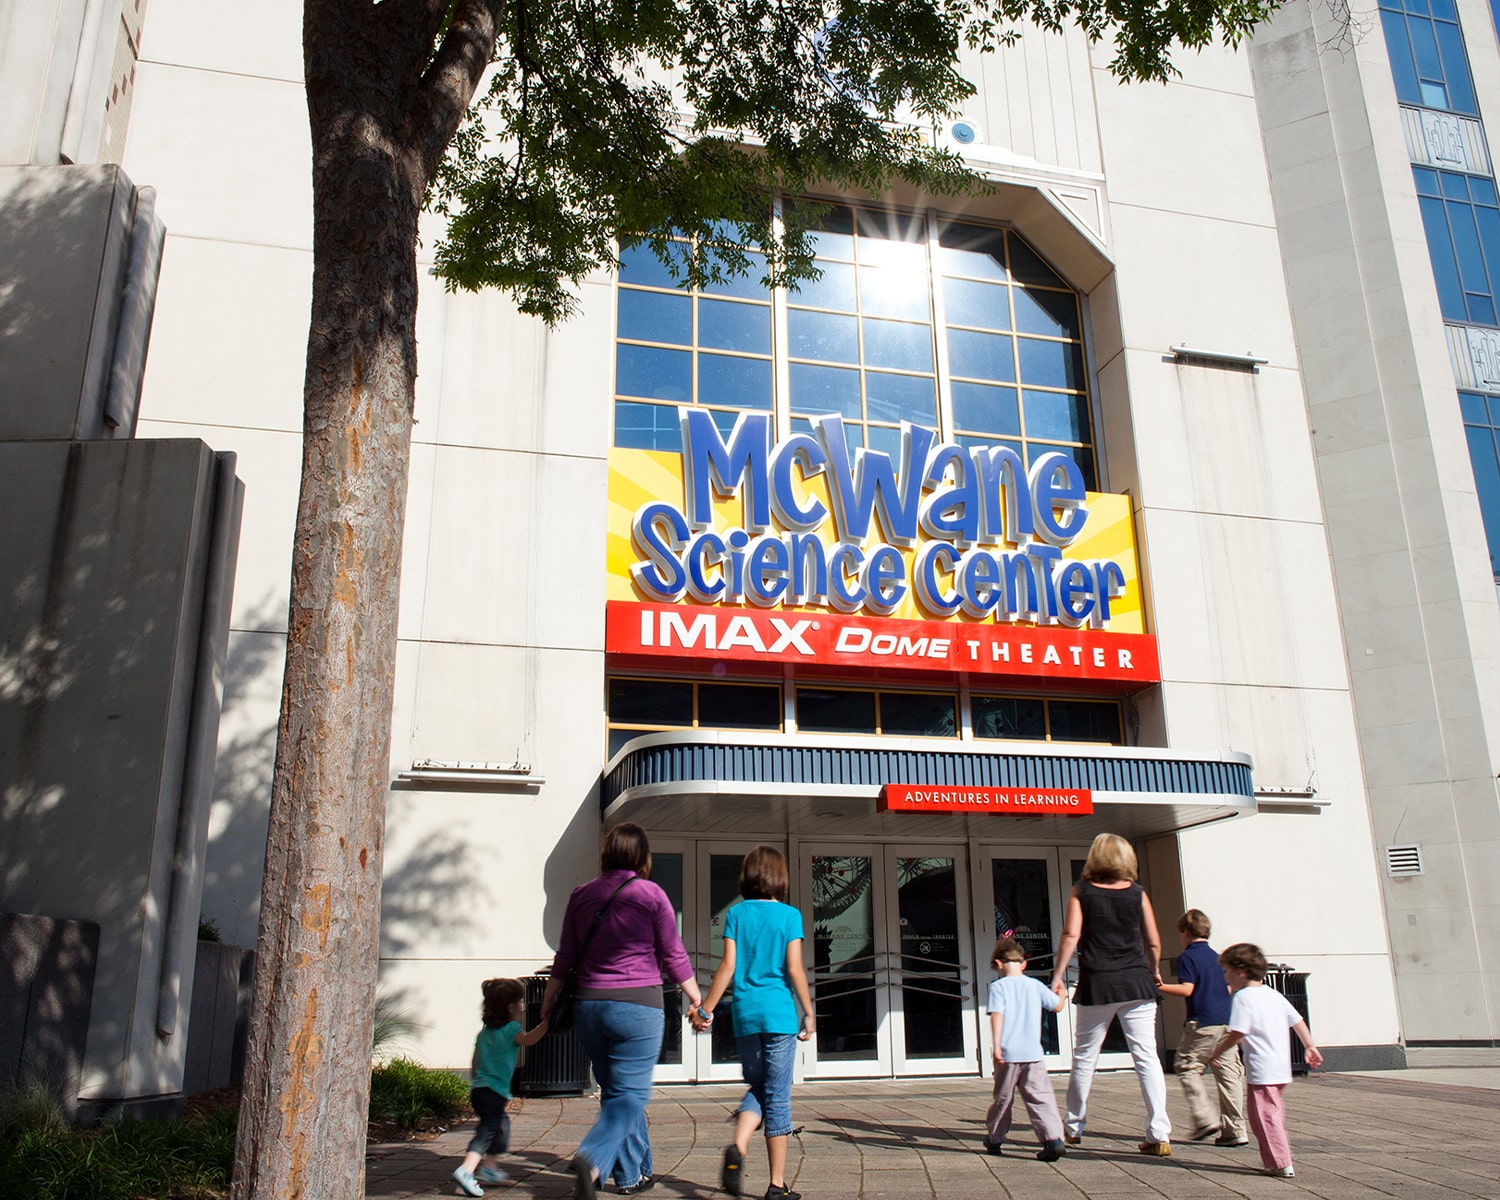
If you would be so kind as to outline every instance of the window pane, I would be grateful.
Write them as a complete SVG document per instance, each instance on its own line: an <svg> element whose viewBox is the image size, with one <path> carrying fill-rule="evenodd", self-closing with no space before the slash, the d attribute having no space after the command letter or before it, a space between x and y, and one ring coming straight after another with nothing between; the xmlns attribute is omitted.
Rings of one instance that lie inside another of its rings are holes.
<svg viewBox="0 0 1500 1200"><path fill-rule="evenodd" d="M1419 199L1425 232L1444 319L1464 322L1467 314L1451 237L1448 229L1446 207L1441 200L1424 196Z"/></svg>
<svg viewBox="0 0 1500 1200"><path fill-rule="evenodd" d="M1087 442L1089 438L1088 406L1086 397L1077 394L1023 391L1023 400L1027 437L1060 441Z"/></svg>
<svg viewBox="0 0 1500 1200"><path fill-rule="evenodd" d="M706 347L770 354L770 306L703 298L699 300L698 313L699 325L698 336L700 345Z"/></svg>
<svg viewBox="0 0 1500 1200"><path fill-rule="evenodd" d="M880 320L868 320L863 322L864 360L868 366L927 372L933 370L933 353L931 329L928 325Z"/></svg>
<svg viewBox="0 0 1500 1200"><path fill-rule="evenodd" d="M1006 336L951 329L947 332L950 368L954 376L1013 383L1016 379L1013 338Z"/></svg>
<svg viewBox="0 0 1500 1200"><path fill-rule="evenodd" d="M899 464L902 445L901 431L897 428L871 425L867 429L867 445L869 449L883 453L890 457L893 463Z"/></svg>
<svg viewBox="0 0 1500 1200"><path fill-rule="evenodd" d="M883 735L955 737L957 731L956 702L952 695L890 692L881 692L880 697L880 724Z"/></svg>
<svg viewBox="0 0 1500 1200"><path fill-rule="evenodd" d="M692 399L691 384L692 356L688 351L668 350L622 344L617 347L617 368L616 391L622 395L683 402L688 402Z"/></svg>
<svg viewBox="0 0 1500 1200"><path fill-rule="evenodd" d="M1121 743L1120 707L1117 703L1076 700L1054 700L1049 703L1050 731L1052 741Z"/></svg>
<svg viewBox="0 0 1500 1200"><path fill-rule="evenodd" d="M925 261L913 263L909 268L880 268L865 266L858 271L861 312L867 315L906 318L921 320L929 320L930 312L927 294L927 271Z"/></svg>
<svg viewBox="0 0 1500 1200"><path fill-rule="evenodd" d="M1481 395L1460 391L1459 396L1462 414L1465 422L1469 424L1489 424L1489 418L1485 398Z"/></svg>
<svg viewBox="0 0 1500 1200"><path fill-rule="evenodd" d="M1022 337L1017 339L1021 383L1041 386L1070 388L1081 390L1085 387L1081 350L1079 343L1045 341Z"/></svg>
<svg viewBox="0 0 1500 1200"><path fill-rule="evenodd" d="M1484 427L1466 427L1473 470L1492 562L1492 572L1500 576L1500 462L1497 458L1492 430Z"/></svg>
<svg viewBox="0 0 1500 1200"><path fill-rule="evenodd" d="M1016 392L1014 388L955 382L952 386L952 403L955 428L984 433L1019 436L1021 432Z"/></svg>
<svg viewBox="0 0 1500 1200"><path fill-rule="evenodd" d="M666 267L661 263L647 245L639 245L621 253L620 282L675 289L677 282Z"/></svg>
<svg viewBox="0 0 1500 1200"><path fill-rule="evenodd" d="M1441 194L1437 172L1431 169L1413 166L1413 173L1416 183L1416 189L1419 195L1430 196L1436 196Z"/></svg>
<svg viewBox="0 0 1500 1200"><path fill-rule="evenodd" d="M619 338L690 345L692 334L692 300L688 295L640 291L623 287L618 294L618 334Z"/></svg>
<svg viewBox="0 0 1500 1200"><path fill-rule="evenodd" d="M1004 282L1008 279L1004 253L1004 234L1000 230L976 226L955 225L945 228L940 235L940 268L944 273Z"/></svg>
<svg viewBox="0 0 1500 1200"><path fill-rule="evenodd" d="M1404 16L1398 12L1382 10L1381 17L1398 100L1410 104L1421 103L1421 97Z"/></svg>
<svg viewBox="0 0 1500 1200"><path fill-rule="evenodd" d="M765 256L756 252L747 252L749 263L749 270L747 275L729 278L718 284L709 284L702 289L704 294L731 296L752 299L768 299L768 291L762 281L766 271Z"/></svg>
<svg viewBox="0 0 1500 1200"><path fill-rule="evenodd" d="M789 352L793 358L812 358L826 361L858 364L858 321L856 317L789 308L787 313Z"/></svg>
<svg viewBox="0 0 1500 1200"><path fill-rule="evenodd" d="M854 258L853 239L853 213L847 208L833 208L819 219L817 231L811 234L816 254L820 257L826 256L849 260Z"/></svg>
<svg viewBox="0 0 1500 1200"><path fill-rule="evenodd" d="M1450 107L1454 111L1469 114L1478 114L1461 34L1457 25L1444 22L1434 22L1435 30Z"/></svg>
<svg viewBox="0 0 1500 1200"><path fill-rule="evenodd" d="M1466 177L1461 174L1446 171L1440 173L1440 182L1442 193L1446 199L1457 200L1467 203L1469 199L1469 192Z"/></svg>
<svg viewBox="0 0 1500 1200"><path fill-rule="evenodd" d="M800 730L821 732L876 733L875 712L875 696L873 692L806 688L798 688L796 694L798 725Z"/></svg>
<svg viewBox="0 0 1500 1200"><path fill-rule="evenodd" d="M631 729L614 729L609 732L608 740L607 757L611 758L628 742L634 738L644 736L643 731Z"/></svg>
<svg viewBox="0 0 1500 1200"><path fill-rule="evenodd" d="M981 436L962 434L955 437L956 444L965 448L1003 446L1013 451L1025 462L1025 448L1023 442L1001 439L991 436Z"/></svg>
<svg viewBox="0 0 1500 1200"><path fill-rule="evenodd" d="M927 376L904 376L871 371L865 375L867 419L896 423L904 420L934 428L936 424L936 396L934 379Z"/></svg>
<svg viewBox="0 0 1500 1200"><path fill-rule="evenodd" d="M856 369L814 366L794 363L790 365L790 398L792 412L819 414L831 413L856 418L861 416L859 373Z"/></svg>
<svg viewBox="0 0 1500 1200"><path fill-rule="evenodd" d="M1444 76L1431 21L1423 20L1408 20L1407 24L1417 68L1418 78L1425 82L1444 83Z"/></svg>
<svg viewBox="0 0 1500 1200"><path fill-rule="evenodd" d="M634 403L620 401L615 404L615 430L614 443L617 447L675 452L681 452L681 436L677 408L665 405Z"/></svg>
<svg viewBox="0 0 1500 1200"><path fill-rule="evenodd" d="M854 209L858 239L857 254L862 262L887 262L908 261L916 255L925 259L925 221L920 214L893 210Z"/></svg>
<svg viewBox="0 0 1500 1200"><path fill-rule="evenodd" d="M770 361L766 359L747 358L700 352L698 363L698 400L703 404L769 410L772 406L772 374Z"/></svg>
<svg viewBox="0 0 1500 1200"><path fill-rule="evenodd" d="M608 721L613 724L692 726L692 683L653 679L610 679L608 686Z"/></svg>
<svg viewBox="0 0 1500 1200"><path fill-rule="evenodd" d="M849 312L855 311L855 269L852 265L819 260L817 264L822 272L820 279L803 281L789 293L789 300L797 304Z"/></svg>
<svg viewBox="0 0 1500 1200"><path fill-rule="evenodd" d="M780 689L774 686L705 683L699 685L698 724L703 727L780 730L782 717Z"/></svg>
<svg viewBox="0 0 1500 1200"><path fill-rule="evenodd" d="M995 283L954 279L946 279L943 283L946 321L950 325L961 325L996 330L1008 330L1010 326L1009 298L1010 288Z"/></svg>
<svg viewBox="0 0 1500 1200"><path fill-rule="evenodd" d="M1461 281L1465 289L1472 292L1487 293L1489 288L1472 207L1466 203L1448 203L1447 208L1450 228L1454 238L1454 248L1458 261Z"/></svg>
<svg viewBox="0 0 1500 1200"><path fill-rule="evenodd" d="M1014 293L1016 313L1016 331L1024 333L1032 333L1077 339L1079 335L1078 304L1075 293L1016 288Z"/></svg>
<svg viewBox="0 0 1500 1200"><path fill-rule="evenodd" d="M1043 702L1038 699L974 695L971 699L973 733L976 738L999 738L1033 740L1045 740L1045 715Z"/></svg>
<svg viewBox="0 0 1500 1200"><path fill-rule="evenodd" d="M1095 472L1095 461L1093 453L1090 448L1028 441L1026 458L1029 466L1046 453L1060 453L1074 461L1084 481L1086 489L1090 491L1097 491L1097 478Z"/></svg>
<svg viewBox="0 0 1500 1200"><path fill-rule="evenodd" d="M1014 278L1020 283L1035 283L1062 288L1068 286L1019 238L1013 234L1009 236L1011 272Z"/></svg>

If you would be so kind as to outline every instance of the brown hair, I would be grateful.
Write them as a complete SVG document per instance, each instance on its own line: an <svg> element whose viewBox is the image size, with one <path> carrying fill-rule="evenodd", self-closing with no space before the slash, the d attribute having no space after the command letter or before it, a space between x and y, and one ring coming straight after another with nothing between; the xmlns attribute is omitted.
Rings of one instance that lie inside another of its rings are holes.
<svg viewBox="0 0 1500 1200"><path fill-rule="evenodd" d="M1180 933L1190 933L1196 939L1207 939L1211 932L1211 922L1207 915L1200 910L1193 908L1183 913L1178 922L1177 927Z"/></svg>
<svg viewBox="0 0 1500 1200"><path fill-rule="evenodd" d="M1258 946L1248 943L1237 943L1229 947L1219 955L1219 961L1221 966L1242 972L1252 982L1263 982L1268 970L1267 960Z"/></svg>
<svg viewBox="0 0 1500 1200"><path fill-rule="evenodd" d="M1083 878L1090 881L1108 881L1125 880L1134 881L1138 878L1136 854L1127 840L1113 833L1100 833L1094 840L1090 848L1082 874Z"/></svg>
<svg viewBox="0 0 1500 1200"><path fill-rule="evenodd" d="M789 893L789 873L786 858L780 850L772 846L762 844L755 847L744 856L739 877L739 894L746 899L769 899L785 902Z"/></svg>
<svg viewBox="0 0 1500 1200"><path fill-rule="evenodd" d="M1011 961L1026 962L1026 955L1023 947L1013 937L1003 937L996 940L990 961L1006 962Z"/></svg>
<svg viewBox="0 0 1500 1200"><path fill-rule="evenodd" d="M603 871L624 869L632 871L644 878L650 878L651 857L648 837L644 829L635 823L626 822L613 827L607 834L601 847L600 864Z"/></svg>
<svg viewBox="0 0 1500 1200"><path fill-rule="evenodd" d="M511 978L492 978L484 981L481 986L483 995L482 1022L486 1029L498 1029L508 1022L510 1009L516 1002L525 999L525 987L519 980Z"/></svg>

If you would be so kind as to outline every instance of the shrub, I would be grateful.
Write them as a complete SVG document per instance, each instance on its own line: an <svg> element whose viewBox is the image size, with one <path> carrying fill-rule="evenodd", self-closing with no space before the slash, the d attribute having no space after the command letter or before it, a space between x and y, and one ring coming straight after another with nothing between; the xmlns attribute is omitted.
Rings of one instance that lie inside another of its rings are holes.
<svg viewBox="0 0 1500 1200"><path fill-rule="evenodd" d="M70 1130L49 1125L9 1131L0 1141L0 1196L24 1197L28 1200L133 1200L219 1196L227 1185L232 1166L236 1115L231 1109L168 1123L132 1119L96 1130Z"/></svg>
<svg viewBox="0 0 1500 1200"><path fill-rule="evenodd" d="M447 1123L466 1109L469 1086L464 1079L450 1071L426 1068L406 1058L396 1058L374 1068L372 1072L370 1098L370 1120L375 1121L390 1121L405 1129L417 1129L425 1122Z"/></svg>

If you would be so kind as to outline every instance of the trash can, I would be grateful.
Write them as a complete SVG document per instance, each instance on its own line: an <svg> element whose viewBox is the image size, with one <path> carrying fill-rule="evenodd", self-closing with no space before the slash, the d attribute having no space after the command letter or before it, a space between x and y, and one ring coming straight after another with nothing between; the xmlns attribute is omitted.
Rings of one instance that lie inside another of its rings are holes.
<svg viewBox="0 0 1500 1200"><path fill-rule="evenodd" d="M592 1081L589 1059L575 1033L571 1031L565 1034L549 1033L533 1046L525 1048L513 1076L513 1087L516 1094L522 1096L544 1096L585 1093L592 1089ZM526 989L525 1025L530 1028L539 1021L541 1007L549 976L535 975L520 978Z"/></svg>
<svg viewBox="0 0 1500 1200"><path fill-rule="evenodd" d="M1303 1019L1310 1024L1306 983L1309 973L1295 971L1287 964L1269 963L1264 983L1282 994ZM1309 1069L1305 1057L1305 1050L1299 1038L1293 1033L1290 1038L1292 1070L1294 1074L1307 1074Z"/></svg>

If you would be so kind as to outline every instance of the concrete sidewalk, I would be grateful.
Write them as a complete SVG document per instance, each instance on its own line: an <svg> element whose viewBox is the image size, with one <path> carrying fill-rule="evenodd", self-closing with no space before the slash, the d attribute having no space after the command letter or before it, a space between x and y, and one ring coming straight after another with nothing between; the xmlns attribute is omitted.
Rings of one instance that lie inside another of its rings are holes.
<svg viewBox="0 0 1500 1200"><path fill-rule="evenodd" d="M810 1200L940 1198L944 1200L1067 1200L1082 1197L1151 1197L1172 1200L1317 1197L1323 1200L1394 1197L1404 1200L1500 1200L1500 1090L1500 1051L1415 1052L1408 1071L1300 1077L1288 1091L1289 1129L1297 1173L1291 1181L1260 1176L1258 1151L1177 1141L1169 1159L1148 1159L1136 1153L1144 1111L1132 1074L1112 1073L1096 1076L1085 1143L1054 1165L1037 1162L1023 1110L1017 1112L1017 1148L998 1158L980 1152L989 1082L973 1078L802 1084L793 1093L794 1118L803 1130L790 1144L788 1181ZM743 1089L715 1085L659 1087L649 1110L657 1181L650 1200L714 1197L730 1115ZM499 1200L571 1197L570 1157L598 1111L595 1100L572 1098L522 1100L512 1122L511 1183L485 1190ZM449 1177L472 1132L472 1122L428 1142L368 1147L368 1198L458 1196ZM764 1156L756 1145L746 1160L745 1196L760 1197L767 1183ZM1175 1128L1187 1128L1186 1110L1174 1079L1167 1079ZM1060 1101L1066 1078L1053 1076Z"/></svg>

